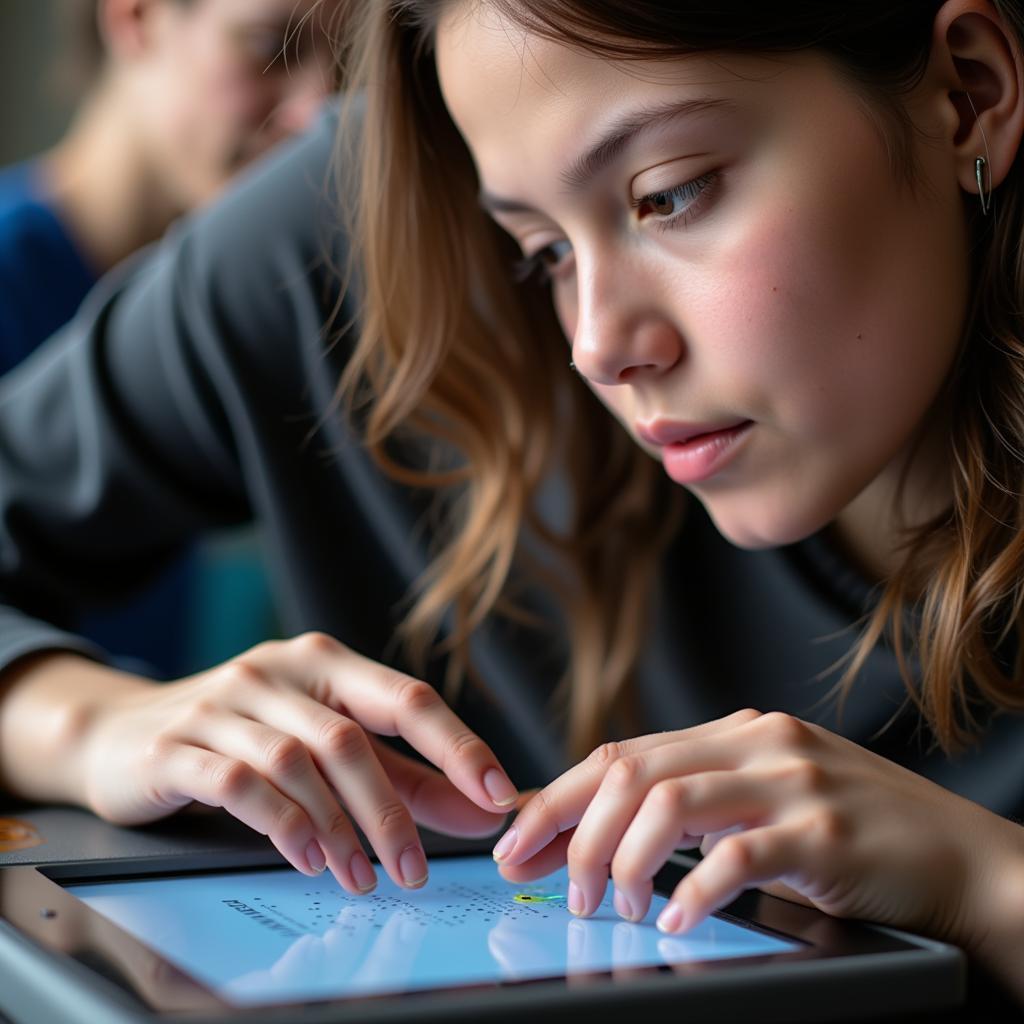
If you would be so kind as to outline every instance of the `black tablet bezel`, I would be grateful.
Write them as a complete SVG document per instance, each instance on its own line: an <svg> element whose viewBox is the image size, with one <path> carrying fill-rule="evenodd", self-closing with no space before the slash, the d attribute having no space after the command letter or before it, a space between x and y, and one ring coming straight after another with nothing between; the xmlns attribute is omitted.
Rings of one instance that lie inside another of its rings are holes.
<svg viewBox="0 0 1024 1024"><path fill-rule="evenodd" d="M922 947L893 934L860 923L836 920L819 912L754 891L745 893L716 916L801 943L800 950L751 957L637 968L614 975L609 971L409 990L247 1006L234 1006L69 892L65 885L157 877L161 878L273 869L292 870L274 853L269 857L246 858L243 864L224 864L223 859L191 858L186 867L171 859L82 862L0 868L0 916L51 953L69 957L115 986L142 1013L169 1019L177 1016L215 1020L252 1019L286 1012L303 1013L320 1009L346 1007L346 1016L375 1016L400 999L403 1014L416 1015L417 1003L426 1007L443 997L543 987L549 992L603 983L609 992L670 978L707 979L752 967L761 969L873 955L921 955ZM655 879L656 891L669 894L688 868L682 863L668 863ZM482 853L463 847L431 855L451 857Z"/></svg>

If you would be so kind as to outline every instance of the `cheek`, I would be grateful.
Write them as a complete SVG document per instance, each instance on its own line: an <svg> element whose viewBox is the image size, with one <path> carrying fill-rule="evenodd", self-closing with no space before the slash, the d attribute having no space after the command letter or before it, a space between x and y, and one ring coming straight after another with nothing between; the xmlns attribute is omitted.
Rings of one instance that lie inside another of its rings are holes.
<svg viewBox="0 0 1024 1024"><path fill-rule="evenodd" d="M876 198L895 188L887 177L876 189L822 190L829 201L803 211L785 204L762 218L716 264L727 287L707 288L706 323L713 324L719 359L742 392L736 398L751 402L750 415L764 414L783 431L792 430L807 439L842 445L869 438L874 427L909 431L930 405L952 361L965 302L964 284L967 274L957 236L940 211L925 210L903 195L880 207Z"/></svg>

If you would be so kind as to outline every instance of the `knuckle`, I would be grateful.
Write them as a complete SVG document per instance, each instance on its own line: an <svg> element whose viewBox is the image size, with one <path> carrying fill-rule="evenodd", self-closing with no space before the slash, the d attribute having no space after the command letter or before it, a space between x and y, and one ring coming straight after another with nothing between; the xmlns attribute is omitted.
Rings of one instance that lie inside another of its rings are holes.
<svg viewBox="0 0 1024 1024"><path fill-rule="evenodd" d="M223 667L211 680L213 692L235 692L241 690L264 687L268 681L266 674L262 668L256 664L247 655L235 659Z"/></svg>
<svg viewBox="0 0 1024 1024"><path fill-rule="evenodd" d="M607 771L611 765L618 761L623 755L622 745L616 741L609 741L600 745L586 759L603 772Z"/></svg>
<svg viewBox="0 0 1024 1024"><path fill-rule="evenodd" d="M277 841L286 841L300 839L311 831L311 822L303 809L291 801L285 801L275 810L270 833Z"/></svg>
<svg viewBox="0 0 1024 1024"><path fill-rule="evenodd" d="M716 857L726 865L733 874L741 875L750 870L753 864L753 852L750 843L743 834L734 834L722 838L716 845L714 851Z"/></svg>
<svg viewBox="0 0 1024 1024"><path fill-rule="evenodd" d="M328 722L320 731L318 739L328 757L337 763L343 764L361 759L366 756L370 748L365 732L359 724L351 719L339 717Z"/></svg>
<svg viewBox="0 0 1024 1024"><path fill-rule="evenodd" d="M849 828L845 817L834 806L826 805L819 808L812 816L810 831L813 843L820 848L831 848L843 845L851 838Z"/></svg>
<svg viewBox="0 0 1024 1024"><path fill-rule="evenodd" d="M759 711L749 707L736 712L730 717L742 724L749 723L765 716Z"/></svg>
<svg viewBox="0 0 1024 1024"><path fill-rule="evenodd" d="M177 744L170 736L164 733L159 733L145 743L142 750L142 758L145 765L156 766L164 764L170 757Z"/></svg>
<svg viewBox="0 0 1024 1024"><path fill-rule="evenodd" d="M338 810L330 816L326 824L325 836L333 840L339 840L343 842L350 842L353 838L353 829L350 821L347 815L344 811Z"/></svg>
<svg viewBox="0 0 1024 1024"><path fill-rule="evenodd" d="M822 794L828 789L828 775L825 769L815 761L807 758L803 758L796 761L789 769L790 776L800 791L813 794Z"/></svg>
<svg viewBox="0 0 1024 1024"><path fill-rule="evenodd" d="M273 639L268 639L257 642L235 660L257 661L280 650L284 641Z"/></svg>
<svg viewBox="0 0 1024 1024"><path fill-rule="evenodd" d="M771 739L779 745L786 747L799 747L805 742L808 732L806 724L793 716L783 712L775 711L762 716L760 720L761 725Z"/></svg>
<svg viewBox="0 0 1024 1024"><path fill-rule="evenodd" d="M631 888L636 887L649 879L643 878L635 858L616 852L612 859L611 866L611 873L616 885Z"/></svg>
<svg viewBox="0 0 1024 1024"><path fill-rule="evenodd" d="M687 783L682 778L671 778L669 779L661 780L651 787L648 798L654 811L670 814L679 812L686 801Z"/></svg>
<svg viewBox="0 0 1024 1024"><path fill-rule="evenodd" d="M395 800L386 802L378 807L375 812L375 821L377 832L385 834L403 833L411 823L407 808L400 802Z"/></svg>
<svg viewBox="0 0 1024 1024"><path fill-rule="evenodd" d="M276 775L290 775L300 771L309 763L308 753L305 746L297 737L287 734L274 736L266 745L263 751L263 759L269 771Z"/></svg>
<svg viewBox="0 0 1024 1024"><path fill-rule="evenodd" d="M394 696L395 704L400 712L410 716L415 716L435 708L440 699L435 689L425 682L413 678L401 677L395 684Z"/></svg>
<svg viewBox="0 0 1024 1024"><path fill-rule="evenodd" d="M311 631L299 635L290 642L299 653L306 655L335 655L344 650L344 646L337 639L326 633L319 631Z"/></svg>
<svg viewBox="0 0 1024 1024"><path fill-rule="evenodd" d="M470 759L480 750L481 742L476 735L467 729L458 731L450 736L447 741L445 751L446 764L451 762Z"/></svg>
<svg viewBox="0 0 1024 1024"><path fill-rule="evenodd" d="M605 775L604 784L614 792L623 793L631 792L638 783L643 772L643 765L642 758L637 755L627 755L613 762L609 767Z"/></svg>
<svg viewBox="0 0 1024 1024"><path fill-rule="evenodd" d="M241 798L252 786L257 774L247 763L229 758L215 763L209 768L211 783L217 793L229 802Z"/></svg>
<svg viewBox="0 0 1024 1024"><path fill-rule="evenodd" d="M186 709L183 716L184 721L188 723L199 722L214 717L222 711L222 705L210 694L204 693L197 697Z"/></svg>
<svg viewBox="0 0 1024 1024"><path fill-rule="evenodd" d="M576 871L585 871L601 866L600 859L596 854L595 846L580 837L580 833L576 832L568 844L567 853L568 861Z"/></svg>
<svg viewBox="0 0 1024 1024"><path fill-rule="evenodd" d="M524 824L528 824L532 827L538 822L543 828L557 830L557 818L549 795L544 788L536 792L524 809L522 813Z"/></svg>

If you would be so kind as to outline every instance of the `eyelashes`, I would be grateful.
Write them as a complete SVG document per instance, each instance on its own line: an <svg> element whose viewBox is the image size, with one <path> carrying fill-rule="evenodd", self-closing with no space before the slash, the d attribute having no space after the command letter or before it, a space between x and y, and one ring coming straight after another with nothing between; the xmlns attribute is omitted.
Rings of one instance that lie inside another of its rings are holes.
<svg viewBox="0 0 1024 1024"><path fill-rule="evenodd" d="M684 226L701 213L718 187L720 176L718 172L709 172L672 188L651 193L630 202L631 207L637 212L637 219L643 221L652 220L660 232ZM572 250L568 240L560 239L514 262L512 270L514 279L520 284L534 279L539 283L549 282L557 273L559 267ZM681 209L676 209L676 200L687 204Z"/></svg>
<svg viewBox="0 0 1024 1024"><path fill-rule="evenodd" d="M568 253L571 253L571 247L567 240L563 240L545 246L533 254L516 260L513 266L513 273L515 280L519 283L523 283L531 279L536 278L542 282L550 280L552 274ZM559 250L562 246L567 251L559 256Z"/></svg>
<svg viewBox="0 0 1024 1024"><path fill-rule="evenodd" d="M653 215L658 219L658 229L665 230L689 221L700 209L718 180L717 173L711 172L670 189L651 193L631 202L641 219L646 219ZM689 200L689 205L677 212L673 212L671 206L675 199ZM645 208L650 211L644 216L640 215Z"/></svg>

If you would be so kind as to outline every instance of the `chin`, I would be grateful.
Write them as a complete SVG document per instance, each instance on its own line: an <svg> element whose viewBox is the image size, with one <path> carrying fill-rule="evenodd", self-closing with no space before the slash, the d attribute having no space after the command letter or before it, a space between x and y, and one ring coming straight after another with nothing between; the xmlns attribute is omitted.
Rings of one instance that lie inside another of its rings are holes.
<svg viewBox="0 0 1024 1024"><path fill-rule="evenodd" d="M749 550L762 550L796 543L814 534L834 520L838 511L796 507L792 501L780 503L782 507L776 507L769 501L759 502L753 498L738 502L731 502L728 508L718 506L716 502L703 502L710 517L721 535L736 547Z"/></svg>

